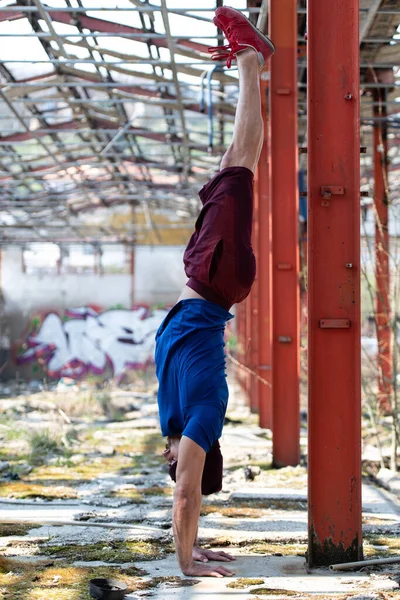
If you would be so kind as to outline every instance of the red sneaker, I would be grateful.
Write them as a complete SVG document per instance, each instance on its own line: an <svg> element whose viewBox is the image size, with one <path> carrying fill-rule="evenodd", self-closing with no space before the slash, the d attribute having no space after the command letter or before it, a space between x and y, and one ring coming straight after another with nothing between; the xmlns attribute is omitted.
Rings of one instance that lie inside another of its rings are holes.
<svg viewBox="0 0 400 600"><path fill-rule="evenodd" d="M264 66L269 57L273 55L275 51L275 47L271 40L265 36L238 10L228 7L221 7L216 10L216 15L214 19L214 24L223 31L229 43L228 45L209 49L209 51L214 53L212 57L214 61L226 59L227 67L230 68L233 60L238 52L248 47L253 48L257 53L260 67Z"/></svg>

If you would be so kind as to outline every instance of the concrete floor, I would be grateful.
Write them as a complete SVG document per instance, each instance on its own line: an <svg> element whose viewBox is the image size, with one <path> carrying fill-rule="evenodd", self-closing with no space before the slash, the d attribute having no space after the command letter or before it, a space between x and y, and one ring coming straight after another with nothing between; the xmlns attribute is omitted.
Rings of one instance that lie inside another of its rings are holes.
<svg viewBox="0 0 400 600"><path fill-rule="evenodd" d="M97 453L83 443L72 460L78 464L82 455L95 464L103 455L112 456L103 471L88 480L74 483L75 498L49 501L2 498L0 502L1 516L34 519L41 522L49 519L61 522L88 519L83 526L46 525L31 530L24 536L13 535L0 538L0 555L36 563L43 562L43 549L51 553L51 548L88 547L98 544L99 552L88 560L67 558L71 567L91 569L111 567L121 574L133 564L147 573L139 577L141 584L151 583L152 588L133 592L126 596L127 600L141 597L213 600L241 595L246 598L297 598L376 599L394 598L399 585L393 579L400 566L354 573L335 574L326 569L308 570L304 556L307 540L307 474L303 467L274 470L269 468L271 445L270 434L258 428L254 418L243 404L238 388L232 386L230 411L222 442L226 470L223 492L206 500L200 521L199 538L214 548L228 549L238 558L234 564L235 577L220 579L199 579L186 587L173 554L153 556L158 560L107 560L107 551L115 545L131 542L154 544L154 548L169 544L171 539L172 486L160 462L154 462L151 453L136 471L113 466L112 460L120 460L119 451L112 453L104 444L125 443L128 436L147 441L158 434L155 428L156 408L154 398L145 397L133 420L106 423L89 431ZM397 507L381 489L366 483L363 487L363 517L366 553L370 555L382 550L396 555L397 548L383 546L385 539L396 540L400 532L400 517ZM86 600L87 595L59 595L55 589L44 596L28 594L14 597L28 600L34 598ZM130 524L130 529L96 528L89 523L100 520L117 524ZM140 503L125 497L125 492L145 493L145 501ZM254 481L246 481L245 468L250 465L256 474ZM65 473L59 472L59 477L66 477L70 468L65 467ZM302 439L304 443L306 431L302 431ZM131 453L135 459L140 453Z"/></svg>

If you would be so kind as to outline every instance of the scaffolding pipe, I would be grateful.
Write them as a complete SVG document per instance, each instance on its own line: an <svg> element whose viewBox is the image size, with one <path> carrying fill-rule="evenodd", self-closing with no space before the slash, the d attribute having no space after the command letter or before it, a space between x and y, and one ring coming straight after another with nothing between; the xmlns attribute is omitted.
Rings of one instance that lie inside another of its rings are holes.
<svg viewBox="0 0 400 600"><path fill-rule="evenodd" d="M395 557L371 559L362 561L357 561L353 562L330 565L329 569L332 571L356 571L356 570L371 566L380 566L400 563L400 556Z"/></svg>
<svg viewBox="0 0 400 600"><path fill-rule="evenodd" d="M183 168L185 179L187 179L190 171L190 158L189 139L186 126L186 120L180 81L179 81L177 64L175 60L176 49L174 39L171 33L169 19L168 10L166 0L161 0L161 9L165 31L166 31L167 43L170 54L171 68L173 76L173 80L175 85L176 96L180 119L183 132Z"/></svg>
<svg viewBox="0 0 400 600"><path fill-rule="evenodd" d="M66 43L72 38L84 39L96 37L97 38L108 38L106 37L129 39L152 43L159 40L167 40L167 35L158 33L146 32L134 32L130 33L118 32L99 32L95 30L91 34L77 33L73 33L61 34L57 37L63 38ZM52 40L53 38L52 34L47 32L39 32L35 33L15 33L7 34L1 33L0 38L36 38ZM400 40L396 37L392 38L377 38L367 38L363 40L366 44L389 45L394 46L400 44ZM196 35L186 36L171 36L171 39L175 41L178 46L182 42L186 42L196 40L212 40L213 36ZM298 36L297 41L303 44L307 41L303 36ZM183 50L191 48L185 46Z"/></svg>
<svg viewBox="0 0 400 600"><path fill-rule="evenodd" d="M51 7L51 12L72 13L77 14L91 12L131 12L146 13L161 12L161 7L150 5L145 6L131 7L104 7L100 6L86 7ZM20 5L16 6L8 6L1 9L0 12L4 14L9 13L33 13L38 11L37 6L29 6ZM191 7L180 9L176 8L172 9L168 9L169 13L174 14L200 13L205 12L212 13L214 9L201 7ZM262 7L246 7L240 8L235 9L250 14L258 14L263 10ZM400 14L400 10L396 9L390 9L382 8L375 14L391 15L395 16ZM298 7L297 14L306 14L306 8ZM360 13L369 11L369 7L360 7Z"/></svg>
<svg viewBox="0 0 400 600"><path fill-rule="evenodd" d="M18 65L29 64L45 64L63 66L73 64L92 64L96 66L101 66L107 68L120 65L133 64L157 66L170 70L171 67L170 62L160 59L133 58L129 57L116 61L110 61L91 59L82 59L78 58L64 59L51 59L51 58L40 60L31 59L17 60L7 60L7 65L14 64ZM382 63L376 62L360 63L360 68L365 69L373 67L374 68L390 69L400 65L395 57L391 63ZM192 62L181 62L177 63L178 67L196 67L209 65L215 63L211 58L208 60L204 60ZM113 103L114 101L109 99L107 100L91 99L95 103L102 102ZM298 60L298 66L306 66L306 60ZM48 102L48 97L36 100ZM230 83L237 84L236 80L232 78ZM107 49L102 49L102 53L107 54ZM86 102L83 98L81 102ZM229 76L224 73L227 78Z"/></svg>
<svg viewBox="0 0 400 600"><path fill-rule="evenodd" d="M154 6L149 4L145 6L131 7L105 7L97 6L91 7L88 6L84 7L45 7L51 10L51 12L72 13L77 14L91 12L131 12L146 13L161 12L162 8L159 6ZM17 6L8 6L0 9L0 14L13 13L32 13L39 12L37 6L29 6L19 5ZM177 9L168 9L169 14L183 14L195 12L196 13L207 12L211 14L214 12L212 8L190 7L192 8ZM241 12L246 12L250 14L258 14L262 8L252 7L236 8Z"/></svg>

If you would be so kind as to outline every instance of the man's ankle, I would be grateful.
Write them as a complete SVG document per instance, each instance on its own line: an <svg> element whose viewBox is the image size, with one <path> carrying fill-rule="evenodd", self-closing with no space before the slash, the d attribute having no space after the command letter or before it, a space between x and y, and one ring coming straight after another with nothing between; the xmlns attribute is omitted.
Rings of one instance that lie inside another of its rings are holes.
<svg viewBox="0 0 400 600"><path fill-rule="evenodd" d="M238 51L236 55L237 63L243 65L245 64L247 68L253 66L257 67L257 70L260 70L260 66L258 58L257 51L251 47L247 47L242 50Z"/></svg>

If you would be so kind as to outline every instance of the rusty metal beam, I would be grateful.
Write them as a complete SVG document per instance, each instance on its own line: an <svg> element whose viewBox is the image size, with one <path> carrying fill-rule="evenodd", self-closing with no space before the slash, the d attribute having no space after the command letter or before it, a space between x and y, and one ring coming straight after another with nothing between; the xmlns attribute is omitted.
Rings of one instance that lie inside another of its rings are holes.
<svg viewBox="0 0 400 600"><path fill-rule="evenodd" d="M251 371L252 371L250 391L250 408L252 413L258 413L259 409L259 394L258 381L255 375L257 374L259 362L259 337L260 333L259 310L259 269L257 269L256 277L253 285L249 299L251 314L251 335L250 358ZM254 203L253 218L252 241L252 245L257 265L259 258L259 189L256 173L254 184Z"/></svg>
<svg viewBox="0 0 400 600"><path fill-rule="evenodd" d="M392 407L392 372L393 368L390 291L390 273L389 206L390 196L388 178L388 125L386 120L387 112L386 102L387 94L386 90L375 90L373 94L374 100L373 114L377 120L374 125L374 175L375 237L375 269L376 285L375 314L378 345L378 401L381 412L385 414L390 414Z"/></svg>
<svg viewBox="0 0 400 600"><path fill-rule="evenodd" d="M269 86L267 78L269 74L265 72L261 76L261 95L262 113L264 124L264 140L257 172L257 182L259 198L259 240L258 273L259 286L258 297L258 317L259 335L258 358L258 389L259 421L260 427L272 429L272 293L272 211L270 181L270 146L268 108L268 100Z"/></svg>
<svg viewBox="0 0 400 600"><path fill-rule="evenodd" d="M359 21L358 0L308 0L309 39L308 44L308 210L308 288L309 302L308 321L309 385L308 440L309 491L309 534L308 561L310 566L356 561L362 559L361 488L361 363L360 340L360 228Z"/></svg>
<svg viewBox="0 0 400 600"><path fill-rule="evenodd" d="M297 114L297 27L296 0L272 0L270 7L270 33L277 50L271 61L271 152L273 275L273 457L273 465L280 467L299 464L300 455L299 384L300 380L299 281L298 206L298 137Z"/></svg>

